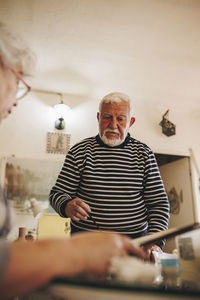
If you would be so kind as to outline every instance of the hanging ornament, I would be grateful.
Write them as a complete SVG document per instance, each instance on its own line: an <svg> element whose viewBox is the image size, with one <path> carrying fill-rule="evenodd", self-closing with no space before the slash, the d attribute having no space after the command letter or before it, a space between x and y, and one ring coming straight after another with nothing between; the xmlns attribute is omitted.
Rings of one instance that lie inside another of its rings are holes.
<svg viewBox="0 0 200 300"><path fill-rule="evenodd" d="M158 124L162 126L162 133L166 135L167 136L171 136L176 134L176 128L175 124L174 124L168 120L168 118L169 108L163 116L162 117L162 121Z"/></svg>

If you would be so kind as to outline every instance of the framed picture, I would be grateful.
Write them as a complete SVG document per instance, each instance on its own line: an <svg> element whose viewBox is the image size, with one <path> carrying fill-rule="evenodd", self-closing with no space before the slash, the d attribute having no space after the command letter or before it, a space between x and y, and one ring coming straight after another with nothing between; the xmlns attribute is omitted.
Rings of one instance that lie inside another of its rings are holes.
<svg viewBox="0 0 200 300"><path fill-rule="evenodd" d="M7 157L4 161L4 170L2 170L5 176L4 181L4 186L6 193L7 198L12 204L17 214L36 214L41 211L51 213L56 213L49 205L49 192L55 183L64 161L49 160L39 159L19 158L13 157Z"/></svg>
<svg viewBox="0 0 200 300"><path fill-rule="evenodd" d="M69 151L70 145L70 136L71 135L67 134L52 132L48 132L47 135L47 153L58 154L65 154Z"/></svg>

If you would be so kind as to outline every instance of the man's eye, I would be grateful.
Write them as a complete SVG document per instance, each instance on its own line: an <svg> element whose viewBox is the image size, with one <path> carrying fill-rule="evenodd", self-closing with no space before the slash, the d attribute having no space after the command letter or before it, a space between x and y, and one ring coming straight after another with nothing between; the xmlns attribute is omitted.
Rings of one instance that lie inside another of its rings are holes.
<svg viewBox="0 0 200 300"><path fill-rule="evenodd" d="M106 120L110 120L112 118L109 116L104 116L105 121Z"/></svg>
<svg viewBox="0 0 200 300"><path fill-rule="evenodd" d="M121 122L122 122L126 120L126 118L122 117L121 117L117 119Z"/></svg>

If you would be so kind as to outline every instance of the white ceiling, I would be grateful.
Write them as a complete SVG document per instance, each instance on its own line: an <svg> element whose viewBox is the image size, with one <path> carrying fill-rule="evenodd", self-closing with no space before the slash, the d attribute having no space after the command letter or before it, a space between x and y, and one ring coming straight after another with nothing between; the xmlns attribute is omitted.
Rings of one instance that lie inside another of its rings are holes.
<svg viewBox="0 0 200 300"><path fill-rule="evenodd" d="M200 115L200 0L56 0L0 0L0 20L6 23L10 29L20 33L28 42L37 55L38 59L36 75L32 82L34 88L64 93L69 96L98 100L107 93L113 91L121 91L127 93L136 101L141 101L155 105L162 103L173 107L174 103L180 103L180 107L192 108Z"/></svg>

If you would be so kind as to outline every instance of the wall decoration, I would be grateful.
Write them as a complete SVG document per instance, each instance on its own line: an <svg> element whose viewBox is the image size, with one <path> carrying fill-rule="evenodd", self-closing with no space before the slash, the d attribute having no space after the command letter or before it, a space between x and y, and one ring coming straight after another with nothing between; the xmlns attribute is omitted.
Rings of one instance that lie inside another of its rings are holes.
<svg viewBox="0 0 200 300"><path fill-rule="evenodd" d="M48 153L57 154L65 154L69 151L70 145L70 136L71 135L67 134L52 132L48 132L47 135L47 151Z"/></svg>
<svg viewBox="0 0 200 300"><path fill-rule="evenodd" d="M176 127L173 123L168 120L168 115L169 111L168 109L162 117L162 121L158 124L161 126L162 126L162 133L166 135L167 136L171 136L176 134Z"/></svg>
<svg viewBox="0 0 200 300"><path fill-rule="evenodd" d="M168 192L167 193L170 204L170 213L173 214L179 214L180 210L181 203L183 203L183 192L181 189L180 194L179 196L175 188L174 187Z"/></svg>
<svg viewBox="0 0 200 300"><path fill-rule="evenodd" d="M11 202L17 213L33 214L35 217L40 211L45 211L49 213L55 213L55 211L49 206L49 202L48 198L50 190L55 183L58 175L62 167L63 161L48 160L21 158L9 157L11 158L7 158L5 165L5 170L1 170L5 175L4 185L8 200Z"/></svg>

